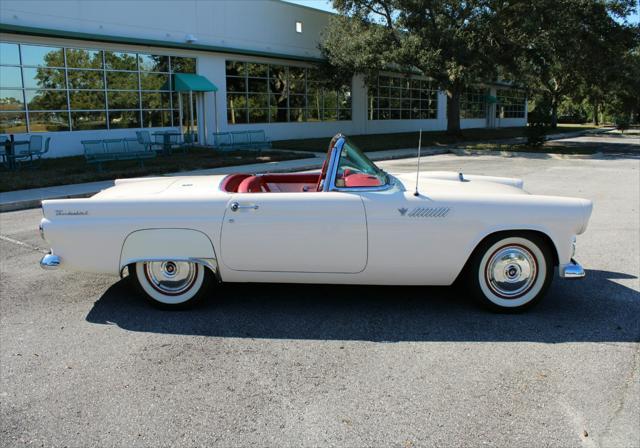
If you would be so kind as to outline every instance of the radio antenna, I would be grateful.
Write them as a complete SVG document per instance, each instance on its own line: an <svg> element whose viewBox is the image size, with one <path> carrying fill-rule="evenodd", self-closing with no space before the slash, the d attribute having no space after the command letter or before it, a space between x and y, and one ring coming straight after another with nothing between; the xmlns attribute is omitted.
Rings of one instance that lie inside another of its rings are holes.
<svg viewBox="0 0 640 448"><path fill-rule="evenodd" d="M419 134L418 154L417 167L416 180L414 196L419 196L418 186L419 180L420 169L421 151L421 145L422 129L420 129Z"/></svg>

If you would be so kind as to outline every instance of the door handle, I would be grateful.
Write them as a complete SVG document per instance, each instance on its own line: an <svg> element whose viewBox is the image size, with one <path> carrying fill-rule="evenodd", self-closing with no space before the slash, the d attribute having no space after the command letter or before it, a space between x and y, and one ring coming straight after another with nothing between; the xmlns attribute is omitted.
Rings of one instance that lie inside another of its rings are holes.
<svg viewBox="0 0 640 448"><path fill-rule="evenodd" d="M231 202L230 207L231 211L235 212L241 209L251 209L256 210L260 207L257 205L241 205L237 202Z"/></svg>

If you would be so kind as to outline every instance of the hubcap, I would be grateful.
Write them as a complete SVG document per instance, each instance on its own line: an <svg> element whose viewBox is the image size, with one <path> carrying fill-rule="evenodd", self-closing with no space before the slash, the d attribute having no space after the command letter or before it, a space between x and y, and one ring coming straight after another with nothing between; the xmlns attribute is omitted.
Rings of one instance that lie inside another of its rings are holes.
<svg viewBox="0 0 640 448"><path fill-rule="evenodd" d="M145 264L145 273L148 281L155 289L164 294L169 295L179 295L189 290L193 285L196 279L198 270L197 264L189 262L167 261L149 262Z"/></svg>
<svg viewBox="0 0 640 448"><path fill-rule="evenodd" d="M499 249L492 255L487 264L485 272L487 283L493 293L501 297L510 299L519 297L525 294L533 285L537 277L537 265L534 256L529 250L522 246L514 245L509 245Z"/></svg>

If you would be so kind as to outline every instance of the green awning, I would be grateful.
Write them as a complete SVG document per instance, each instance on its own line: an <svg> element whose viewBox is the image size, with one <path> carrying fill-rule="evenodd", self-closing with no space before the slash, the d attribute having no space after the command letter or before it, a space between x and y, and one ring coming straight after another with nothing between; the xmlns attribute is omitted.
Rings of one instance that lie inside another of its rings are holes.
<svg viewBox="0 0 640 448"><path fill-rule="evenodd" d="M492 95L486 95L485 100L488 104L496 104L498 101L497 97Z"/></svg>
<svg viewBox="0 0 640 448"><path fill-rule="evenodd" d="M217 92L219 88L203 76L195 74L173 74L173 90L179 92L187 92L191 91L196 92ZM160 90L170 90L166 84Z"/></svg>

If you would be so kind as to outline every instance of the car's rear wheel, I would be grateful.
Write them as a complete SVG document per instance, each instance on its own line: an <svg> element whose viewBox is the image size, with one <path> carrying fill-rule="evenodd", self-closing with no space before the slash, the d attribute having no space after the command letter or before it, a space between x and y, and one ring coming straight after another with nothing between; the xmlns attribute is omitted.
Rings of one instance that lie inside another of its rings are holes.
<svg viewBox="0 0 640 448"><path fill-rule="evenodd" d="M206 268L198 263L183 261L168 261L161 261L140 262L129 266L129 271L137 288L151 303L160 308L167 309L184 309L190 307L203 300L211 280L211 272Z"/></svg>
<svg viewBox="0 0 640 448"><path fill-rule="evenodd" d="M469 267L468 278L473 290L474 294L481 304L495 311L502 312L518 312L536 305L544 296L553 278L553 271L554 267L552 249L545 239L533 233L525 233L516 235L497 235L488 239L480 245L474 254Z"/></svg>

